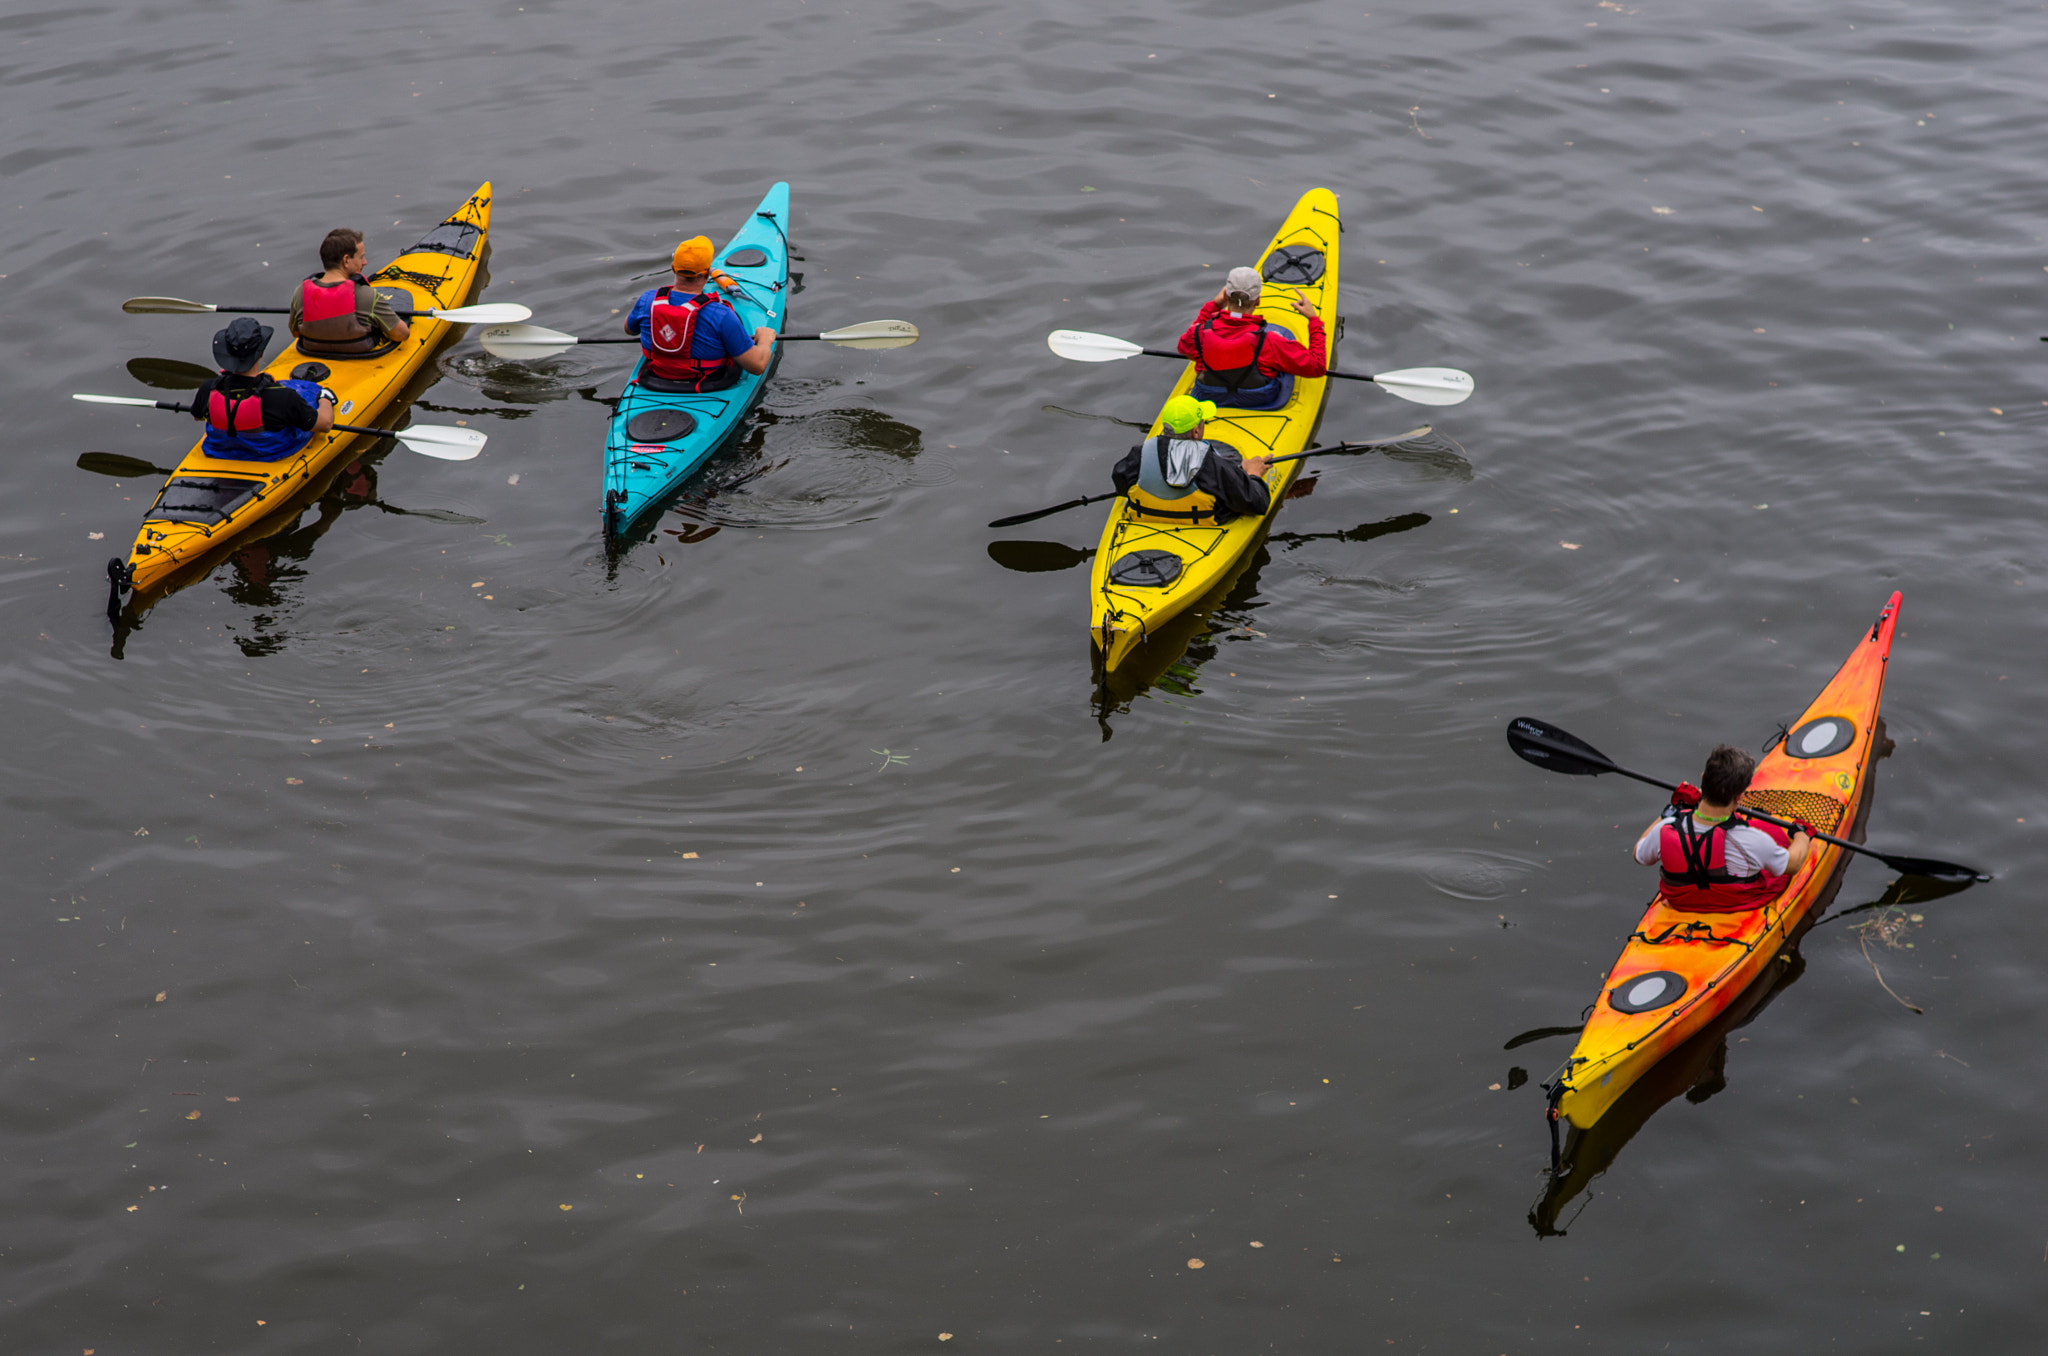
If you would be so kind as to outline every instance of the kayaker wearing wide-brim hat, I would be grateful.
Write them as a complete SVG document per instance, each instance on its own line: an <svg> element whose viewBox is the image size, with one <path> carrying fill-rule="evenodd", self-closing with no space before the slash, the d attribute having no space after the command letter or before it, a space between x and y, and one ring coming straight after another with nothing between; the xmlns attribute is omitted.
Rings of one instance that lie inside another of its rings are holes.
<svg viewBox="0 0 2048 1356"><path fill-rule="evenodd" d="M1202 307L1196 319L1179 340L1178 351L1198 365L1193 396L1236 408L1270 409L1284 403L1291 389L1288 376L1321 377L1325 373L1328 352L1323 322L1315 307L1298 293L1291 305L1308 320L1309 340L1307 347L1254 313L1264 285L1256 269L1241 267L1230 270L1218 294Z"/></svg>
<svg viewBox="0 0 2048 1356"><path fill-rule="evenodd" d="M1224 444L1203 438L1206 422L1218 412L1215 404L1179 394L1165 403L1161 418L1166 431L1132 448L1113 470L1113 485L1124 492L1142 518L1196 524L1219 524L1241 515L1263 516L1271 505L1271 489L1261 478L1270 463L1264 458L1241 459L1238 451Z"/></svg>
<svg viewBox="0 0 2048 1356"><path fill-rule="evenodd" d="M1660 899L1671 908L1694 912L1731 912L1759 908L1781 892L1786 878L1804 866L1813 841L1813 828L1799 820L1790 838L1778 826L1745 818L1735 807L1754 774L1754 761L1743 749L1721 744L1708 757L1699 787L1681 783L1665 812L1644 831L1634 847L1638 863L1661 866Z"/></svg>
<svg viewBox="0 0 2048 1356"><path fill-rule="evenodd" d="M765 374L771 360L777 332L769 326L758 327L750 337L729 301L706 287L715 278L710 267L715 251L710 239L700 236L679 243L672 255L673 285L645 291L636 301L624 324L625 333L638 337L646 357L638 381L649 390L672 392L714 391L735 385L744 373ZM715 279L725 287L737 286L721 273Z"/></svg>
<svg viewBox="0 0 2048 1356"><path fill-rule="evenodd" d="M303 365L284 383L259 370L274 330L249 317L239 317L214 336L213 353L222 374L197 388L190 411L207 425L202 447L208 457L247 461L276 461L291 455L334 423L335 398L308 369L317 368L322 376L327 370L318 364Z"/></svg>
<svg viewBox="0 0 2048 1356"><path fill-rule="evenodd" d="M319 249L323 272L308 276L291 293L289 327L302 353L312 356L350 358L374 356L388 351L410 337L409 325L362 274L367 265L367 243L361 231L337 227L326 235Z"/></svg>

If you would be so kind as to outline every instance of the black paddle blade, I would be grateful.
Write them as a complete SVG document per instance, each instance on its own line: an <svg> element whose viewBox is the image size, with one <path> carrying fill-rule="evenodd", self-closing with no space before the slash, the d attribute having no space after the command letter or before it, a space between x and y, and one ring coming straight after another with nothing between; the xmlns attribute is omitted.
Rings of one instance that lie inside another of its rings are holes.
<svg viewBox="0 0 2048 1356"><path fill-rule="evenodd" d="M171 469L158 467L141 459L104 452L87 452L80 455L76 464L79 469L120 479L133 479L151 475L172 475Z"/></svg>
<svg viewBox="0 0 2048 1356"><path fill-rule="evenodd" d="M160 389L173 390L193 390L218 375L216 371L193 363L166 358L138 357L125 364L130 375L143 384Z"/></svg>
<svg viewBox="0 0 2048 1356"><path fill-rule="evenodd" d="M1960 885L1990 881L1992 877L1960 864L1927 858L1882 854L1864 850L1904 876L1919 877L1945 884Z"/></svg>
<svg viewBox="0 0 2048 1356"><path fill-rule="evenodd" d="M1611 760L1590 745L1562 730L1534 718L1522 717L1511 721L1507 729L1507 739L1514 752L1526 761L1545 769L1569 775L1598 775L1619 770Z"/></svg>
<svg viewBox="0 0 2048 1356"><path fill-rule="evenodd" d="M442 509L431 509L421 510L401 508L375 500L375 506L387 513L406 516L417 516L452 525L485 525L488 520L482 518Z"/></svg>

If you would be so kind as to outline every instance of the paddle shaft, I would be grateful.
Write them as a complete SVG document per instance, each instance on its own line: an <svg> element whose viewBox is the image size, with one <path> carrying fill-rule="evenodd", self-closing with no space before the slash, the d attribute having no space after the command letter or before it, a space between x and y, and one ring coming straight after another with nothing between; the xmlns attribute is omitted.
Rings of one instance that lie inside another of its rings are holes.
<svg viewBox="0 0 2048 1356"><path fill-rule="evenodd" d="M1369 375L1348 373L1326 368L1323 376L1335 379L1357 380L1367 382L1377 381L1376 377ZM1188 361L1187 356L1180 353L1146 348L1139 351L1143 355L1184 361Z"/></svg>
<svg viewBox="0 0 2048 1356"><path fill-rule="evenodd" d="M1015 526L1083 506L1123 496L1122 490L1108 493L1080 498L1045 509L996 520L987 525L992 528Z"/></svg>
<svg viewBox="0 0 2048 1356"><path fill-rule="evenodd" d="M568 341L577 344L638 344L642 342L637 336L627 336L574 337ZM775 336L777 340L788 341L819 340L825 337L822 333L782 333Z"/></svg>
<svg viewBox="0 0 2048 1356"><path fill-rule="evenodd" d="M273 314L288 315L292 312L289 307L251 307L215 306L214 311L223 313L248 314ZM401 317L410 318L423 316L431 318L438 316L442 311L456 308L435 308L422 310L410 309L395 309L393 313Z"/></svg>
<svg viewBox="0 0 2048 1356"><path fill-rule="evenodd" d="M1360 452L1391 446L1427 435L1431 430L1427 425L1396 438L1361 444L1345 443L1324 447L1311 448L1299 453L1269 458L1267 462L1269 466L1318 455Z"/></svg>
<svg viewBox="0 0 2048 1356"><path fill-rule="evenodd" d="M1602 755L1592 754L1587 750L1549 741L1535 735L1524 733L1520 737L1526 742L1579 762L1592 764L1597 756L1605 770L1669 791L1676 791L1677 784L1651 777L1621 766ZM1814 830L1811 836L1853 852L1873 857L1897 869L1911 871L1895 864L1895 855L1882 853L1833 835ZM1747 807L1738 807L1735 812L1747 818L1758 819L1790 830L1797 827L1792 821Z"/></svg>
<svg viewBox="0 0 2048 1356"><path fill-rule="evenodd" d="M406 431L369 426L335 423L329 427L335 431L374 435L380 437L403 437ZM194 406L181 405L175 402L155 401L153 407L199 417L204 413Z"/></svg>

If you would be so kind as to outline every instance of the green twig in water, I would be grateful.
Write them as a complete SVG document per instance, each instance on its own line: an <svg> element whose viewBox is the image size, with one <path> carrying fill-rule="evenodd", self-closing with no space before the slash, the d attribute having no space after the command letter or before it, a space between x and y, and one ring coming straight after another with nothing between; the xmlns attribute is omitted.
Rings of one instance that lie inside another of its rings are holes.
<svg viewBox="0 0 2048 1356"><path fill-rule="evenodd" d="M1920 922L1921 915L1916 914L1909 917L1899 910L1888 907L1881 910L1873 917L1853 927L1859 937L1859 948L1881 987L1900 1004L1917 1014L1924 1015L1924 1010L1898 995L1884 979L1876 963L1866 948L1870 937L1874 933L1883 945L1891 949L1901 949L1900 937L1907 931L1910 922Z"/></svg>
<svg viewBox="0 0 2048 1356"><path fill-rule="evenodd" d="M878 750L870 750L870 752L879 756L884 760L875 771L879 772L885 770L892 764L907 764L910 755L896 754L885 748Z"/></svg>

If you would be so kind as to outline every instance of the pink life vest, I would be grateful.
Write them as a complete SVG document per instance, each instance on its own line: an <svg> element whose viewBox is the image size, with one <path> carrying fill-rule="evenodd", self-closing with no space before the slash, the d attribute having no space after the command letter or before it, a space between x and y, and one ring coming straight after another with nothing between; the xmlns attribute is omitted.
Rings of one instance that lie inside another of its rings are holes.
<svg viewBox="0 0 2048 1356"><path fill-rule="evenodd" d="M208 428L225 433L258 431L264 427L264 420L260 386L243 394L231 396L216 387L209 393L207 419Z"/></svg>
<svg viewBox="0 0 2048 1356"><path fill-rule="evenodd" d="M1701 833L1694 831L1690 814L1665 823L1660 830L1661 899L1671 908L1689 912L1735 912L1759 908L1779 893L1786 878L1762 872L1748 876L1732 876L1726 864L1726 831L1738 821L1732 818ZM1763 822L1743 821L1784 847L1789 841L1782 830Z"/></svg>
<svg viewBox="0 0 2048 1356"><path fill-rule="evenodd" d="M697 359L690 355L700 311L708 304L729 305L709 292L694 293L681 302L671 300L671 287L657 289L643 332L643 347L649 356L647 366L653 375L670 381L704 383L725 373L732 360L728 358Z"/></svg>
<svg viewBox="0 0 2048 1356"><path fill-rule="evenodd" d="M370 291L369 285L356 279L333 285L322 285L318 280L321 275L311 275L300 284L300 311L296 335L302 352L327 356L345 356L357 353L369 353L381 347L384 342L374 329L358 320L361 293Z"/></svg>

